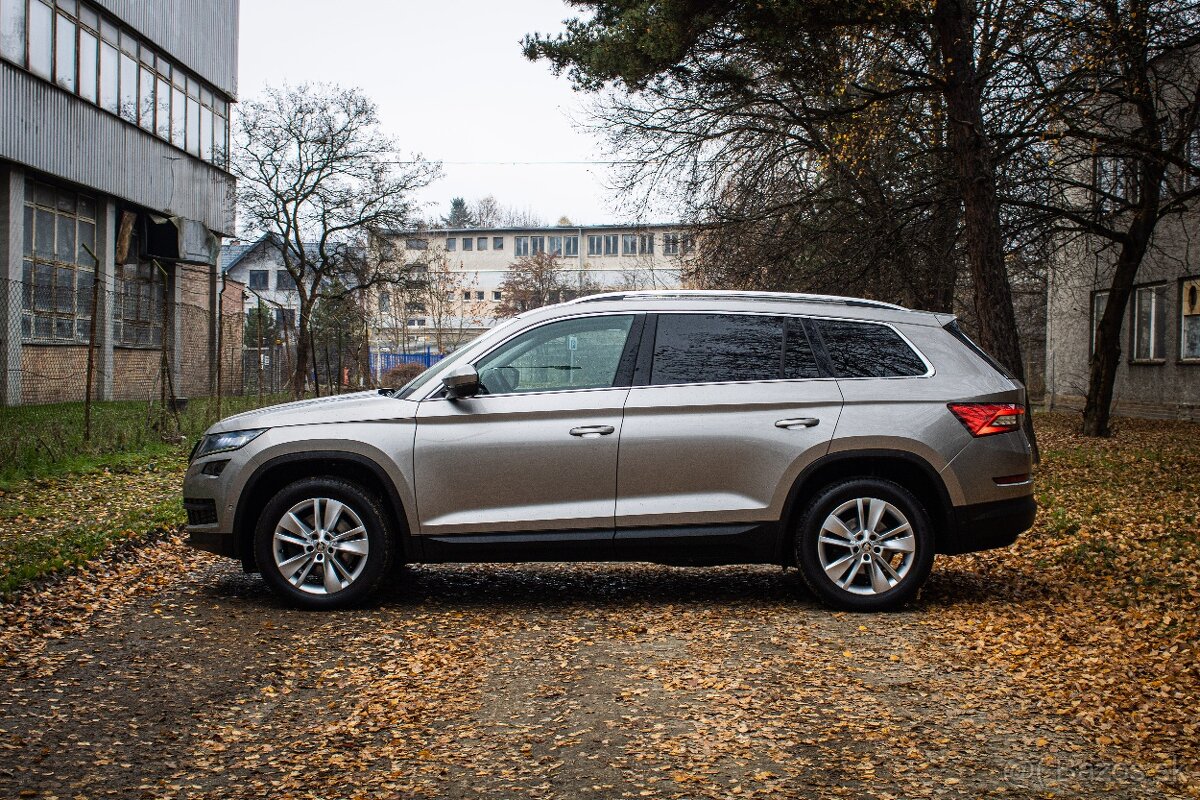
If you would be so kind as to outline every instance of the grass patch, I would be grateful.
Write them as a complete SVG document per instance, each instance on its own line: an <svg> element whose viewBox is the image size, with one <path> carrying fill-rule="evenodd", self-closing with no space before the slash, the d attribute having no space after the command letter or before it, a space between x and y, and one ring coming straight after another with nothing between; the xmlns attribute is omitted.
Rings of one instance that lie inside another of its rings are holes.
<svg viewBox="0 0 1200 800"><path fill-rule="evenodd" d="M176 444L167 442L159 428L157 411L142 401L100 402L93 404L91 441L84 442L84 408L82 403L0 407L0 489L5 490L26 479L90 471L100 468L131 469L143 465L149 460L186 454L205 429L217 420L217 402L211 398L197 398L179 415L183 442ZM261 406L257 397L222 398L220 416L227 416ZM287 401L287 396L271 396L262 401L266 405Z"/></svg>

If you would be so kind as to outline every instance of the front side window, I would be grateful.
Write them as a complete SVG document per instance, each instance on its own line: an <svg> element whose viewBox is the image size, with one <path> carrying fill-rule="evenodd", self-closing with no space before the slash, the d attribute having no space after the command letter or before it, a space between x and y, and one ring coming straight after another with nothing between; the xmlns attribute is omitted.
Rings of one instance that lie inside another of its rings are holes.
<svg viewBox="0 0 1200 800"><path fill-rule="evenodd" d="M1200 277L1185 279L1181 285L1181 321L1180 356L1183 361L1200 361Z"/></svg>
<svg viewBox="0 0 1200 800"><path fill-rule="evenodd" d="M485 357L476 365L482 385L487 394L500 394L581 389L611 388L616 384L619 369L634 318L632 314L569 319L541 326L516 337Z"/></svg>
<svg viewBox="0 0 1200 800"><path fill-rule="evenodd" d="M1135 291L1134 301L1133 360L1138 361L1157 361L1165 358L1165 306L1167 287L1164 283L1159 285L1139 287Z"/></svg>
<svg viewBox="0 0 1200 800"><path fill-rule="evenodd" d="M886 377L907 377L923 375L928 371L924 362L894 330L887 325L824 319L814 321L831 362L835 377L841 378Z"/></svg>
<svg viewBox="0 0 1200 800"><path fill-rule="evenodd" d="M651 373L651 383L656 385L775 380L781 377L784 320L780 317L756 315L708 314L662 314L658 318Z"/></svg>

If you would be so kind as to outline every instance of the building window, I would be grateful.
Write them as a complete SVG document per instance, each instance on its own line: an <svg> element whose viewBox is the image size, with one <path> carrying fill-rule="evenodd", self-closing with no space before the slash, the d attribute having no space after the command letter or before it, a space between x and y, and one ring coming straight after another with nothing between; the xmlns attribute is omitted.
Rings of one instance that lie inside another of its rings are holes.
<svg viewBox="0 0 1200 800"><path fill-rule="evenodd" d="M471 298L471 291L467 290L462 291L463 301L469 301Z"/></svg>
<svg viewBox="0 0 1200 800"><path fill-rule="evenodd" d="M563 237L559 236L550 236L549 239L548 253L553 256L561 256L563 253Z"/></svg>
<svg viewBox="0 0 1200 800"><path fill-rule="evenodd" d="M663 255L678 255L680 251L680 234L664 234L663 239Z"/></svg>
<svg viewBox="0 0 1200 800"><path fill-rule="evenodd" d="M96 205L92 198L33 181L25 181L22 314L21 321L23 340L87 342L90 334L91 305L95 263L86 248L95 249L96 229Z"/></svg>
<svg viewBox="0 0 1200 800"><path fill-rule="evenodd" d="M654 234L643 234L638 237L638 242L639 254L644 255L653 255L654 251Z"/></svg>
<svg viewBox="0 0 1200 800"><path fill-rule="evenodd" d="M545 236L529 236L531 250L533 254L538 254L545 251Z"/></svg>
<svg viewBox="0 0 1200 800"><path fill-rule="evenodd" d="M426 250L428 246L427 240L423 239L417 239L407 239L405 243L406 249L413 250Z"/></svg>
<svg viewBox="0 0 1200 800"><path fill-rule="evenodd" d="M276 271L276 290L283 292L293 292L297 291L297 287L295 279L290 272L285 269Z"/></svg>
<svg viewBox="0 0 1200 800"><path fill-rule="evenodd" d="M162 306L164 291L163 273L155 264L135 261L120 266L116 283L117 293L114 326L114 342L118 345L129 347L160 347L162 343Z"/></svg>
<svg viewBox="0 0 1200 800"><path fill-rule="evenodd" d="M484 236L479 236L481 237L477 237L477 251L486 251L488 243L488 237Z"/></svg>
<svg viewBox="0 0 1200 800"><path fill-rule="evenodd" d="M1153 286L1136 287L1134 297L1133 360L1146 362L1163 360L1165 352L1165 306L1167 287L1164 283Z"/></svg>
<svg viewBox="0 0 1200 800"><path fill-rule="evenodd" d="M426 303L419 301L414 301L406 303L406 311L410 313L426 313Z"/></svg>
<svg viewBox="0 0 1200 800"><path fill-rule="evenodd" d="M503 236L493 236L492 239L492 250L503 250L504 240Z"/></svg>
<svg viewBox="0 0 1200 800"><path fill-rule="evenodd" d="M1091 330L1090 343L1090 354L1095 355L1098 345L1098 328L1101 320L1105 312L1109 293L1106 291L1098 291L1093 293L1092 298Z"/></svg>
<svg viewBox="0 0 1200 800"><path fill-rule="evenodd" d="M462 243L463 247L463 251L473 251L474 247L474 239L471 237L463 237Z"/></svg>
<svg viewBox="0 0 1200 800"><path fill-rule="evenodd" d="M281 328L292 329L296 329L296 309L290 308L276 308L276 325Z"/></svg>
<svg viewBox="0 0 1200 800"><path fill-rule="evenodd" d="M456 251L457 247L457 238L451 237L446 239L446 243L445 247L448 252L452 252Z"/></svg>
<svg viewBox="0 0 1200 800"><path fill-rule="evenodd" d="M579 236L568 236L564 238L564 255L568 257L577 257L579 254Z"/></svg>
<svg viewBox="0 0 1200 800"><path fill-rule="evenodd" d="M25 60L26 28L26 6L24 0L0 0L0 56L24 66Z"/></svg>
<svg viewBox="0 0 1200 800"><path fill-rule="evenodd" d="M516 236L514 239L514 255L518 257L528 256L530 253L530 236Z"/></svg>
<svg viewBox="0 0 1200 800"><path fill-rule="evenodd" d="M604 244L604 250L603 254L607 256L616 256L618 253L618 244L619 236L614 234L603 236Z"/></svg>
<svg viewBox="0 0 1200 800"><path fill-rule="evenodd" d="M385 290L379 293L378 298L378 308L381 313L386 313L390 312L391 306L391 294Z"/></svg>
<svg viewBox="0 0 1200 800"><path fill-rule="evenodd" d="M602 237L598 235L587 235L587 254L590 256L599 256L602 252Z"/></svg>
<svg viewBox="0 0 1200 800"><path fill-rule="evenodd" d="M475 300L480 301L484 300L485 296L484 291L475 291L474 296L475 296Z"/></svg>
<svg viewBox="0 0 1200 800"><path fill-rule="evenodd" d="M492 291L492 301L499 301L502 299L502 295L501 291Z"/></svg>
<svg viewBox="0 0 1200 800"><path fill-rule="evenodd" d="M424 318L409 318L407 322L408 327L426 327L428 321Z"/></svg>
<svg viewBox="0 0 1200 800"><path fill-rule="evenodd" d="M148 45L85 2L61 0L56 11L46 0L1 0L0 5L0 56L104 109L220 167L227 167L228 103L206 84L170 65Z"/></svg>
<svg viewBox="0 0 1200 800"><path fill-rule="evenodd" d="M633 234L625 234L621 236L622 242L622 255L637 255L637 249L638 237Z"/></svg>
<svg viewBox="0 0 1200 800"><path fill-rule="evenodd" d="M252 290L264 291L269 289L269 270L262 269L260 270L249 270L248 275L248 288Z"/></svg>
<svg viewBox="0 0 1200 800"><path fill-rule="evenodd" d="M1180 342L1180 358L1184 361L1200 361L1200 277L1192 277L1183 280L1181 284L1181 319Z"/></svg>

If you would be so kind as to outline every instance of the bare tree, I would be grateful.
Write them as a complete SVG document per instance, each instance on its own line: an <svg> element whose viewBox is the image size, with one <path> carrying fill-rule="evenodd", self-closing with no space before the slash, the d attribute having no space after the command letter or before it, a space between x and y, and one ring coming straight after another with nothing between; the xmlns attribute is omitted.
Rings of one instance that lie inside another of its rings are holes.
<svg viewBox="0 0 1200 800"><path fill-rule="evenodd" d="M528 207L523 209L512 206L503 205L492 195L488 195L469 205L469 216L474 226L481 228L512 227L544 227L544 221Z"/></svg>
<svg viewBox="0 0 1200 800"><path fill-rule="evenodd" d="M398 228L411 224L414 190L424 187L440 174L440 166L417 157L400 157L395 142L380 131L376 106L356 89L310 84L267 89L262 98L241 103L235 125L234 171L238 178L238 204L244 228L271 234L278 240L285 268L295 281L298 300L297 354L291 381L293 394L298 397L304 393L311 349L311 321L315 304L328 287L338 284L337 295L363 290L387 280L364 256L371 231Z"/></svg>
<svg viewBox="0 0 1200 800"><path fill-rule="evenodd" d="M429 324L433 331L434 345L439 353L447 353L462 345L474 332L487 325L489 318L487 303L477 298L478 289L475 280L462 271L453 269L447 254L441 247L431 247L426 252L424 277L418 297L428 317Z"/></svg>
<svg viewBox="0 0 1200 800"><path fill-rule="evenodd" d="M496 312L499 317L511 317L529 310L561 302L596 291L597 286L584 271L580 271L577 280L569 277L556 256L545 252L519 258L511 264L500 289L502 296L501 304Z"/></svg>

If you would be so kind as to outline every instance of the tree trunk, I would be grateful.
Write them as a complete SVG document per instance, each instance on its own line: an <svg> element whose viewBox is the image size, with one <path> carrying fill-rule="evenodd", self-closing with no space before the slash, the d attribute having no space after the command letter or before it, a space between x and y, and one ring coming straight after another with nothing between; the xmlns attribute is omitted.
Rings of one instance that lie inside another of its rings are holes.
<svg viewBox="0 0 1200 800"><path fill-rule="evenodd" d="M292 380L292 394L295 399L302 399L305 393L309 355L311 348L311 332L309 328L310 305L301 292L297 315L296 348L296 357L293 365Z"/></svg>
<svg viewBox="0 0 1200 800"><path fill-rule="evenodd" d="M976 13L975 0L936 0L933 19L943 66L944 92L948 117L948 139L962 197L967 262L973 282L974 300L980 344L1020 380L1024 381L1024 370L1006 265L996 186L993 147L985 135L981 107L981 87L974 54L974 28Z"/></svg>
<svg viewBox="0 0 1200 800"><path fill-rule="evenodd" d="M1158 217L1159 193L1158 187L1162 177L1162 169L1151 167L1143 178L1144 197L1135 213L1118 257L1105 309L1096 333L1096 348L1090 362L1088 390L1083 418L1082 433L1087 436L1106 437L1110 434L1111 403L1121 354L1120 346L1122 325L1141 263L1148 248Z"/></svg>

